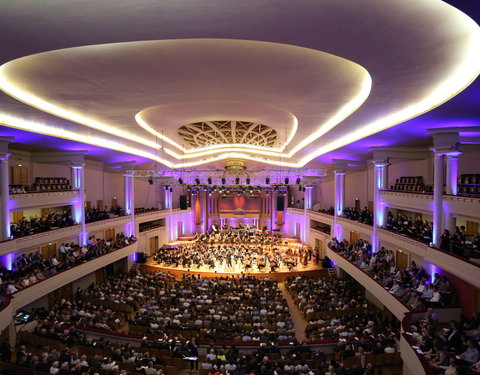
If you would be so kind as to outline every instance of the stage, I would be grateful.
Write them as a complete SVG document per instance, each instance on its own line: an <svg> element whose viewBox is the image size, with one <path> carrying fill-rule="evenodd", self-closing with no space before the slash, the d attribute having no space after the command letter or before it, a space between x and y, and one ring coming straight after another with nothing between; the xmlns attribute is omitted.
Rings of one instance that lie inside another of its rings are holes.
<svg viewBox="0 0 480 375"><path fill-rule="evenodd" d="M143 271L152 272L163 272L173 274L176 278L180 278L185 274L192 274L207 278L222 277L239 277L243 275L258 277L266 277L281 281L286 279L291 276L308 275L319 277L328 277L328 271L322 268L321 264L314 263L313 259L304 264L300 263L293 267L282 264L271 270L268 263L263 267L259 267L255 264L250 267L246 268L241 264L235 263L228 265L224 262L220 264L217 262L212 266L202 266L198 267L194 265L185 268L181 265L175 266L170 264L158 263L154 261L153 257L148 257L146 263L140 266ZM291 239L285 238L285 245L279 246L285 250L289 248L296 249L302 248L302 244L295 239ZM184 246L194 244L194 241L182 240L169 243L165 246Z"/></svg>

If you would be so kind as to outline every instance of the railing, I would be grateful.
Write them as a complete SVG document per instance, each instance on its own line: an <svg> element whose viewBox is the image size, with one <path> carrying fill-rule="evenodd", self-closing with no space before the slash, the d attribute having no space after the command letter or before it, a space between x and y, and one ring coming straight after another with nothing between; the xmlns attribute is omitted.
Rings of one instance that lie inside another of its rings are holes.
<svg viewBox="0 0 480 375"><path fill-rule="evenodd" d="M34 198L38 199L39 198L52 197L56 197L64 195L70 196L78 194L78 190L69 189L67 190L61 190L37 192L31 191L23 193L18 193L10 194L9 197L12 200L24 199L29 198Z"/></svg>
<svg viewBox="0 0 480 375"><path fill-rule="evenodd" d="M119 216L112 218L96 221L90 222L86 224L86 228L88 232L94 229L98 229L98 227L108 226L114 224L124 223L130 221L132 216L128 215L123 215L125 216Z"/></svg>
<svg viewBox="0 0 480 375"><path fill-rule="evenodd" d="M310 228L310 231L316 233L320 233L318 234L324 235L331 236L331 233L324 231L320 230L322 229L316 228Z"/></svg>
<svg viewBox="0 0 480 375"><path fill-rule="evenodd" d="M323 212L316 211L312 210L308 209L310 210L307 210L307 215L322 219L328 224L332 224L334 220L334 215L331 215L327 213Z"/></svg>
<svg viewBox="0 0 480 375"><path fill-rule="evenodd" d="M359 227L360 228L365 232L370 235L372 235L373 230L373 226L354 220L339 216L338 218L337 216L337 223L342 224L347 224L347 225L355 227L357 231Z"/></svg>

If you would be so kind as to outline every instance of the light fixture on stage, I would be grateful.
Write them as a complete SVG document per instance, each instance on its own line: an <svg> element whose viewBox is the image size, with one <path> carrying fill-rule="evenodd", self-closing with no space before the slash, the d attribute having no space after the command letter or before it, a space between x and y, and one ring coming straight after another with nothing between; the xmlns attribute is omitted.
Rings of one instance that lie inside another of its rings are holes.
<svg viewBox="0 0 480 375"><path fill-rule="evenodd" d="M237 177L235 179L235 184L238 185L240 184L240 179L241 178Z"/></svg>
<svg viewBox="0 0 480 375"><path fill-rule="evenodd" d="M270 179L268 176L265 181L265 184L268 185L270 184Z"/></svg>
<svg viewBox="0 0 480 375"><path fill-rule="evenodd" d="M286 186L287 185L289 184L289 179L287 176L284 181Z"/></svg>
<svg viewBox="0 0 480 375"><path fill-rule="evenodd" d="M199 178L195 178L195 181L198 186L200 183L200 179Z"/></svg>
<svg viewBox="0 0 480 375"><path fill-rule="evenodd" d="M210 177L208 177L207 181L210 186L212 183L212 178Z"/></svg>
<svg viewBox="0 0 480 375"><path fill-rule="evenodd" d="M226 183L226 178L224 177L222 177L221 182L222 180L222 185L225 185Z"/></svg>
<svg viewBox="0 0 480 375"><path fill-rule="evenodd" d="M248 177L247 176L246 181L247 185L250 185L250 178Z"/></svg>
<svg viewBox="0 0 480 375"><path fill-rule="evenodd" d="M153 185L153 178L151 177L148 178L148 183L151 185Z"/></svg>
<svg viewBox="0 0 480 375"><path fill-rule="evenodd" d="M173 187L170 187L169 190L172 194L173 191Z"/></svg>
<svg viewBox="0 0 480 375"><path fill-rule="evenodd" d="M300 185L301 181L301 179L299 176L296 180L296 184L299 185Z"/></svg>
<svg viewBox="0 0 480 375"><path fill-rule="evenodd" d="M184 179L180 178L179 177L178 182L181 186L182 185L184 181L182 180Z"/></svg>
<svg viewBox="0 0 480 375"><path fill-rule="evenodd" d="M303 192L307 191L306 190L305 186L304 188L303 186Z"/></svg>
<svg viewBox="0 0 480 375"><path fill-rule="evenodd" d="M303 191L302 188L301 184L300 186L299 184L299 191Z"/></svg>

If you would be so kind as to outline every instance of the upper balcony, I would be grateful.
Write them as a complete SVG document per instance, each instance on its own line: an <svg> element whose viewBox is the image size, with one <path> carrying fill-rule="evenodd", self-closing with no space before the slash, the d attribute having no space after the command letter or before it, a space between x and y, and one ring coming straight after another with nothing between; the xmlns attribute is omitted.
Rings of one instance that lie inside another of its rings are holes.
<svg viewBox="0 0 480 375"><path fill-rule="evenodd" d="M373 234L373 226L354 220L348 219L344 217L337 217L337 224L341 224L344 228L350 231L353 231L361 233L371 237Z"/></svg>
<svg viewBox="0 0 480 375"><path fill-rule="evenodd" d="M67 190L63 191L30 192L19 194L11 194L10 196L9 207L11 211L40 207L48 207L72 204L78 201L79 197L79 193L78 190Z"/></svg>
<svg viewBox="0 0 480 375"><path fill-rule="evenodd" d="M406 209L415 212L433 212L433 193L418 193L384 190L380 192L380 199L386 206ZM451 214L479 219L480 217L480 197L465 196L459 195L443 195L443 205L444 211Z"/></svg>
<svg viewBox="0 0 480 375"><path fill-rule="evenodd" d="M310 210L306 210L309 217L320 222L331 225L333 226L334 220L334 216L327 213L318 211ZM296 209L294 209L288 208L287 211L294 210Z"/></svg>

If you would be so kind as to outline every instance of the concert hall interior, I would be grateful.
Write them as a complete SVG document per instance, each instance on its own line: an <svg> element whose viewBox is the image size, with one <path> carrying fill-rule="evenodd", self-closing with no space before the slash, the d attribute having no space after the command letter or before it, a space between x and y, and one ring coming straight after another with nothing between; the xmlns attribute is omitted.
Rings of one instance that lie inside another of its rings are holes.
<svg viewBox="0 0 480 375"><path fill-rule="evenodd" d="M0 1L0 375L193 375L387 375L474 374L480 372L480 78L480 0L256 0L147 0L17 1Z"/></svg>

